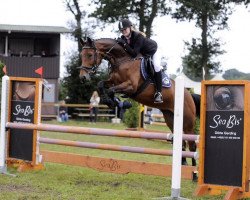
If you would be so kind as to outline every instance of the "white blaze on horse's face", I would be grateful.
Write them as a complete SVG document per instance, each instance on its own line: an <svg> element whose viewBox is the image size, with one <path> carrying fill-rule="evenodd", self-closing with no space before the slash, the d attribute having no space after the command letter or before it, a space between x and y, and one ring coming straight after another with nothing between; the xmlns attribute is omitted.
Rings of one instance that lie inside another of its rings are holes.
<svg viewBox="0 0 250 200"><path fill-rule="evenodd" d="M93 49L83 49L82 54L81 52L82 56L82 66L88 67L90 68L95 65L95 50Z"/></svg>
<svg viewBox="0 0 250 200"><path fill-rule="evenodd" d="M80 79L83 79L90 80L90 78L89 74L86 70L82 69L80 69L79 75Z"/></svg>
<svg viewBox="0 0 250 200"><path fill-rule="evenodd" d="M84 78L88 80L90 79L89 73L93 73L93 66L95 66L97 65L97 61L96 57L97 55L95 49L89 48L84 48L81 53L82 65L80 71L80 75L79 73L80 78Z"/></svg>

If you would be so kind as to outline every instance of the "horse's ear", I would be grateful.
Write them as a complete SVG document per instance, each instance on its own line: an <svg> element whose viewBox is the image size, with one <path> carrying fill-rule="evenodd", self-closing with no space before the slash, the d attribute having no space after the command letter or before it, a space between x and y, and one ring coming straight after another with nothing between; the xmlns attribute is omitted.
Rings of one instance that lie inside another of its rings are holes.
<svg viewBox="0 0 250 200"><path fill-rule="evenodd" d="M94 44L92 39L89 37L87 37L87 44L88 42L89 46L93 46L93 44Z"/></svg>
<svg viewBox="0 0 250 200"><path fill-rule="evenodd" d="M86 43L81 37L80 39L80 43L83 47Z"/></svg>

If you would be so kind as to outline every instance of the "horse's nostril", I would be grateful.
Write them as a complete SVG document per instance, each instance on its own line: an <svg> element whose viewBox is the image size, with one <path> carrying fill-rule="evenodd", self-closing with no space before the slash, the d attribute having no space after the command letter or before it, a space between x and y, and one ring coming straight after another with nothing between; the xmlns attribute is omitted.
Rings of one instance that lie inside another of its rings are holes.
<svg viewBox="0 0 250 200"><path fill-rule="evenodd" d="M80 82L83 83L84 83L86 79L84 78L80 78Z"/></svg>
<svg viewBox="0 0 250 200"><path fill-rule="evenodd" d="M83 75L79 75L80 80L86 80L86 77Z"/></svg>

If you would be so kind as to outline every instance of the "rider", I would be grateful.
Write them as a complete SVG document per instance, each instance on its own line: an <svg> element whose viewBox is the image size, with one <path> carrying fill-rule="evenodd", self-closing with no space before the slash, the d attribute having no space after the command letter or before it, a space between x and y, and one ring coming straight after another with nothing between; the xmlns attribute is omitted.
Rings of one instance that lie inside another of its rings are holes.
<svg viewBox="0 0 250 200"><path fill-rule="evenodd" d="M120 31L122 34L121 38L117 39L118 44L119 44L124 47L124 48L132 57L136 57L139 53L146 57L152 57L153 64L155 73L154 74L154 78L156 86L156 92L154 96L154 103L161 103L163 102L163 98L161 93L162 91L162 76L161 71L162 67L160 63L161 59L159 54L157 50L157 43L153 40L145 37L141 32L133 30L131 21L127 19L124 19L119 22L118 27Z"/></svg>

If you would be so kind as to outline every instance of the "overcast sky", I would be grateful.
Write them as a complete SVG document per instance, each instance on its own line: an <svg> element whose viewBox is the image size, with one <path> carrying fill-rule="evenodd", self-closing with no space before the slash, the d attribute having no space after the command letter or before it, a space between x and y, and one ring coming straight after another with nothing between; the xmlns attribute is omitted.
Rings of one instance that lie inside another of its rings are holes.
<svg viewBox="0 0 250 200"><path fill-rule="evenodd" d="M71 13L65 11L65 7L62 0L0 0L1 9L0 16L0 23L3 24L28 25L42 25L63 26L67 27L67 21L72 17ZM237 8L236 12L229 18L229 30L220 31L219 35L224 43L223 49L227 51L223 56L220 56L219 60L221 61L223 70L235 68L243 72L250 73L250 50L249 52L250 44L250 25L249 21L250 17L250 12L242 6ZM181 57L184 56L184 40L190 41L192 37L200 35L200 31L195 28L193 23L181 22L183 23L177 23L168 16L157 18L154 22L154 34L153 38L158 42L162 53L168 60L168 73L175 73L177 68L181 67ZM64 71L63 64L64 66L65 55L75 47L70 40L63 36L62 38L61 53L63 57L61 64L61 76L63 76ZM118 35L109 31L113 28L116 28L116 24L111 27L106 29L106 30L95 35L96 38L109 37L118 37Z"/></svg>

